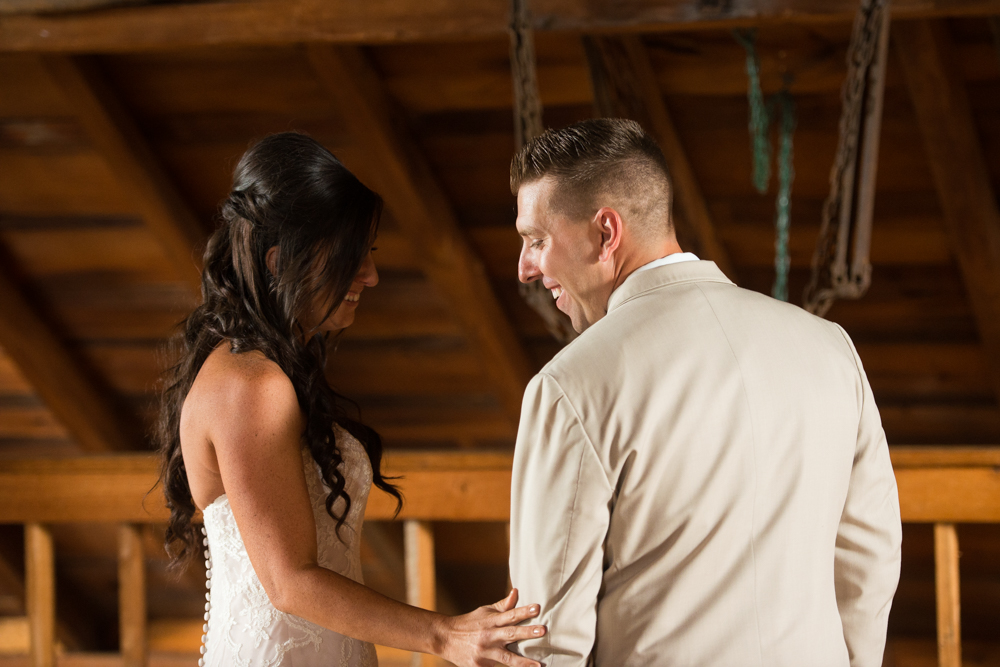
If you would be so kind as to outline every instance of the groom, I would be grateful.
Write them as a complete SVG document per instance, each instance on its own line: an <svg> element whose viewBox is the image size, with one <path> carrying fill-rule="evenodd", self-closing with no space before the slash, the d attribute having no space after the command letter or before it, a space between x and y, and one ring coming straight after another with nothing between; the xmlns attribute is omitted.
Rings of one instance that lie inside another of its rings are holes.
<svg viewBox="0 0 1000 667"><path fill-rule="evenodd" d="M712 263L683 252L675 238L670 212L672 193L664 158L654 141L632 121L591 120L536 138L513 159L510 181L518 203L517 229L523 238L518 277L524 282L541 280L581 336L557 355L530 383L524 398L513 469L510 572L523 600L541 605L547 637L520 643L521 652L548 665L740 667L881 665L890 605L898 581L901 535L897 493L887 445L872 392L852 342L841 328L791 305L737 287Z"/></svg>

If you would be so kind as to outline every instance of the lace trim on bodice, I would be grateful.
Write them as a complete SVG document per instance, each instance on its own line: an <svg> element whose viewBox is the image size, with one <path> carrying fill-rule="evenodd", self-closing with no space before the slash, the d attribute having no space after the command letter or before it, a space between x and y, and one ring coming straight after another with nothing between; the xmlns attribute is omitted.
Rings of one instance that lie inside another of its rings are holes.
<svg viewBox="0 0 1000 667"><path fill-rule="evenodd" d="M297 617L277 610L270 602L250 562L228 499L225 493L204 509L207 582L206 606L201 667L277 667L284 664L299 667L374 667L377 663L372 645L349 638ZM336 427L337 445L343 457L341 469L345 477L345 488L351 499L351 507L338 534L335 521L327 512L325 503L329 490L323 482L319 468L308 449L301 451L316 527L317 551L319 565L362 583L360 560L360 536L367 499L372 480L372 470L367 454L361 444L342 428ZM339 497L334 504L335 515L344 511L344 499Z"/></svg>

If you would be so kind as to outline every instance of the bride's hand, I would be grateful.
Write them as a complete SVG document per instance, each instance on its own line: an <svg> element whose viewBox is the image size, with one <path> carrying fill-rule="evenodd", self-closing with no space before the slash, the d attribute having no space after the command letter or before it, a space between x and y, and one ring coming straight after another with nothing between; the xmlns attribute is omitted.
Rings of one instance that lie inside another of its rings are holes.
<svg viewBox="0 0 1000 667"><path fill-rule="evenodd" d="M460 667L492 667L496 663L518 667L542 667L538 662L518 655L506 649L506 645L522 640L543 637L547 628L541 625L527 626L517 626L522 621L539 615L539 605L533 605L516 608L518 593L515 588L506 598L492 605L482 607L468 614L445 618L444 644L440 656Z"/></svg>

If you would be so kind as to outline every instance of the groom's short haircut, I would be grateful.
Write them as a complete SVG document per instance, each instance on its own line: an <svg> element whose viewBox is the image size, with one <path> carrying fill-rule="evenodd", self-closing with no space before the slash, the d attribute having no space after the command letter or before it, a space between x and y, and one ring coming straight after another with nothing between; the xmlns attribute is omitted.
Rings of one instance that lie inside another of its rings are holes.
<svg viewBox="0 0 1000 667"><path fill-rule="evenodd" d="M550 130L530 141L516 154L511 165L510 184L515 197L522 186L550 176L556 182L550 205L556 210L574 220L590 219L601 206L611 206L617 210L644 235L659 236L673 231L671 215L672 188L665 158L657 143L634 120L606 118L586 120L558 130Z"/></svg>

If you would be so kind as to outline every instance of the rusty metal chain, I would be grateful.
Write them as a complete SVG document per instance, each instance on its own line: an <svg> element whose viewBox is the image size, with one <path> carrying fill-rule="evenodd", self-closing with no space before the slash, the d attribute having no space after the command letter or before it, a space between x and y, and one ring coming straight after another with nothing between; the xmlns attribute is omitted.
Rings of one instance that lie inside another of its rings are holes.
<svg viewBox="0 0 1000 667"><path fill-rule="evenodd" d="M874 201L874 189L887 55L889 20L889 0L863 0L855 18L848 54L848 74L842 90L842 114L840 119L838 147L831 175L831 189L823 208L821 229L812 265L812 276L804 294L804 308L816 314L824 316L837 298L861 298L871 283L871 266L869 257ZM848 252L853 254L848 266Z"/></svg>

